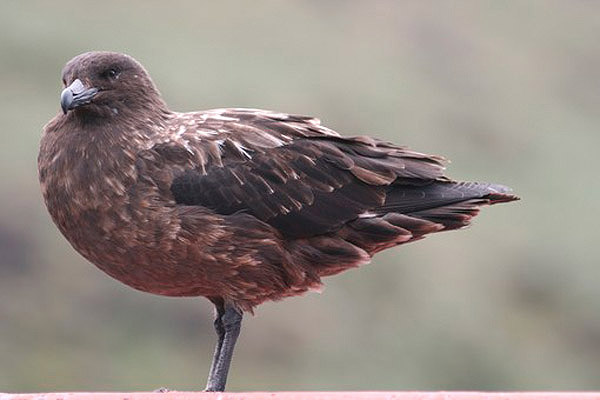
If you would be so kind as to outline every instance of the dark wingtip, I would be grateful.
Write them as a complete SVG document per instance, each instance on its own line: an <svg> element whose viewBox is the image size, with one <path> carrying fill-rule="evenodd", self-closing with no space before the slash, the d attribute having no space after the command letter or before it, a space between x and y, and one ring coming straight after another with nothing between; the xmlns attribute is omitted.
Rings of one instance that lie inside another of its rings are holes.
<svg viewBox="0 0 600 400"><path fill-rule="evenodd" d="M489 200L491 205L492 204L515 201L520 200L520 197L516 196L517 195L512 194L512 189L506 186L497 184L491 184L488 188L490 191L490 193L484 197Z"/></svg>

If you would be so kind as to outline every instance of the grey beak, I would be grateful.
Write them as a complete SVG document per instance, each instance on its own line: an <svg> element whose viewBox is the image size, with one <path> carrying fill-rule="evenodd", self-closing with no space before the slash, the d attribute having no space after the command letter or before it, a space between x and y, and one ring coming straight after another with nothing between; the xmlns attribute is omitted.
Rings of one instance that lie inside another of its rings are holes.
<svg viewBox="0 0 600 400"><path fill-rule="evenodd" d="M61 96L61 107L64 114L66 114L68 110L71 110L82 105L90 103L92 99L98 92L98 88L87 88L79 79L75 79L69 86L62 91Z"/></svg>

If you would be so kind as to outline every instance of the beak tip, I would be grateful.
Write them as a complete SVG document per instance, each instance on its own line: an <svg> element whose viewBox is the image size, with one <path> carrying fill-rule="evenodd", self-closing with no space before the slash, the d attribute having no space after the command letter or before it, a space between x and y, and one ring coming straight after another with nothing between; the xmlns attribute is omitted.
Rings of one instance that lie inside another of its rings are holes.
<svg viewBox="0 0 600 400"><path fill-rule="evenodd" d="M62 91L60 101L61 107L63 114L67 114L68 111L80 106L90 103L92 99L98 92L98 88L88 88L78 79L77 79Z"/></svg>
<svg viewBox="0 0 600 400"><path fill-rule="evenodd" d="M66 114L70 107L73 101L73 94L70 88L66 88L62 91L61 95L61 99L60 103L63 114Z"/></svg>

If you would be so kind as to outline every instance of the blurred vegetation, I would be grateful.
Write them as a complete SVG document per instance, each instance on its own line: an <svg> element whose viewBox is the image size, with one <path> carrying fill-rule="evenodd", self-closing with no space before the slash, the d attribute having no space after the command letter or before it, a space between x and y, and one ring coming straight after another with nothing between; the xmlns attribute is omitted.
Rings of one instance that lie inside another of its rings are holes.
<svg viewBox="0 0 600 400"><path fill-rule="evenodd" d="M600 146L600 1L262 1L180 2L107 0L100 2L64 1L2 1L0 10L0 391L149 390L162 386L180 389L200 389L204 386L214 342L211 308L205 299L171 299L137 292L107 277L75 253L51 222L39 194L36 169L37 146L42 127L59 109L60 69L72 56L91 49L106 49L130 53L148 68L171 108L182 111L225 106L257 107L319 116L327 125L346 134L370 134L455 160L447 172L455 178L494 181L512 186L523 201L484 210L471 229L444 234L382 253L368 266L328 279L326 292L263 305L255 317L247 316L230 376L230 390L453 390L600 390L600 249L598 245L598 150Z"/></svg>

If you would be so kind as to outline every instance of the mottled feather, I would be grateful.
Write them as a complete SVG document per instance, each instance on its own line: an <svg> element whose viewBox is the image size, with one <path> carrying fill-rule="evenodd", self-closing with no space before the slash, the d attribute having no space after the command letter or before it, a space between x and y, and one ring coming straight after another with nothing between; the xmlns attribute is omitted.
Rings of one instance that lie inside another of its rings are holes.
<svg viewBox="0 0 600 400"><path fill-rule="evenodd" d="M206 296L248 311L265 300L274 300L320 287L320 278L368 262L377 251L421 238L426 234L466 226L482 204L515 200L502 185L455 182L444 176L444 159L366 136L344 137L326 127L316 118L256 109L227 108L187 113L170 112L142 65L127 56L103 52L82 54L67 64L62 75L67 85L79 78L78 87L95 86L95 97L64 115L60 114L46 126L38 159L43 195L51 214L61 231L79 252L110 275L137 289L170 296ZM108 67L120 72L109 81L103 71Z"/></svg>

